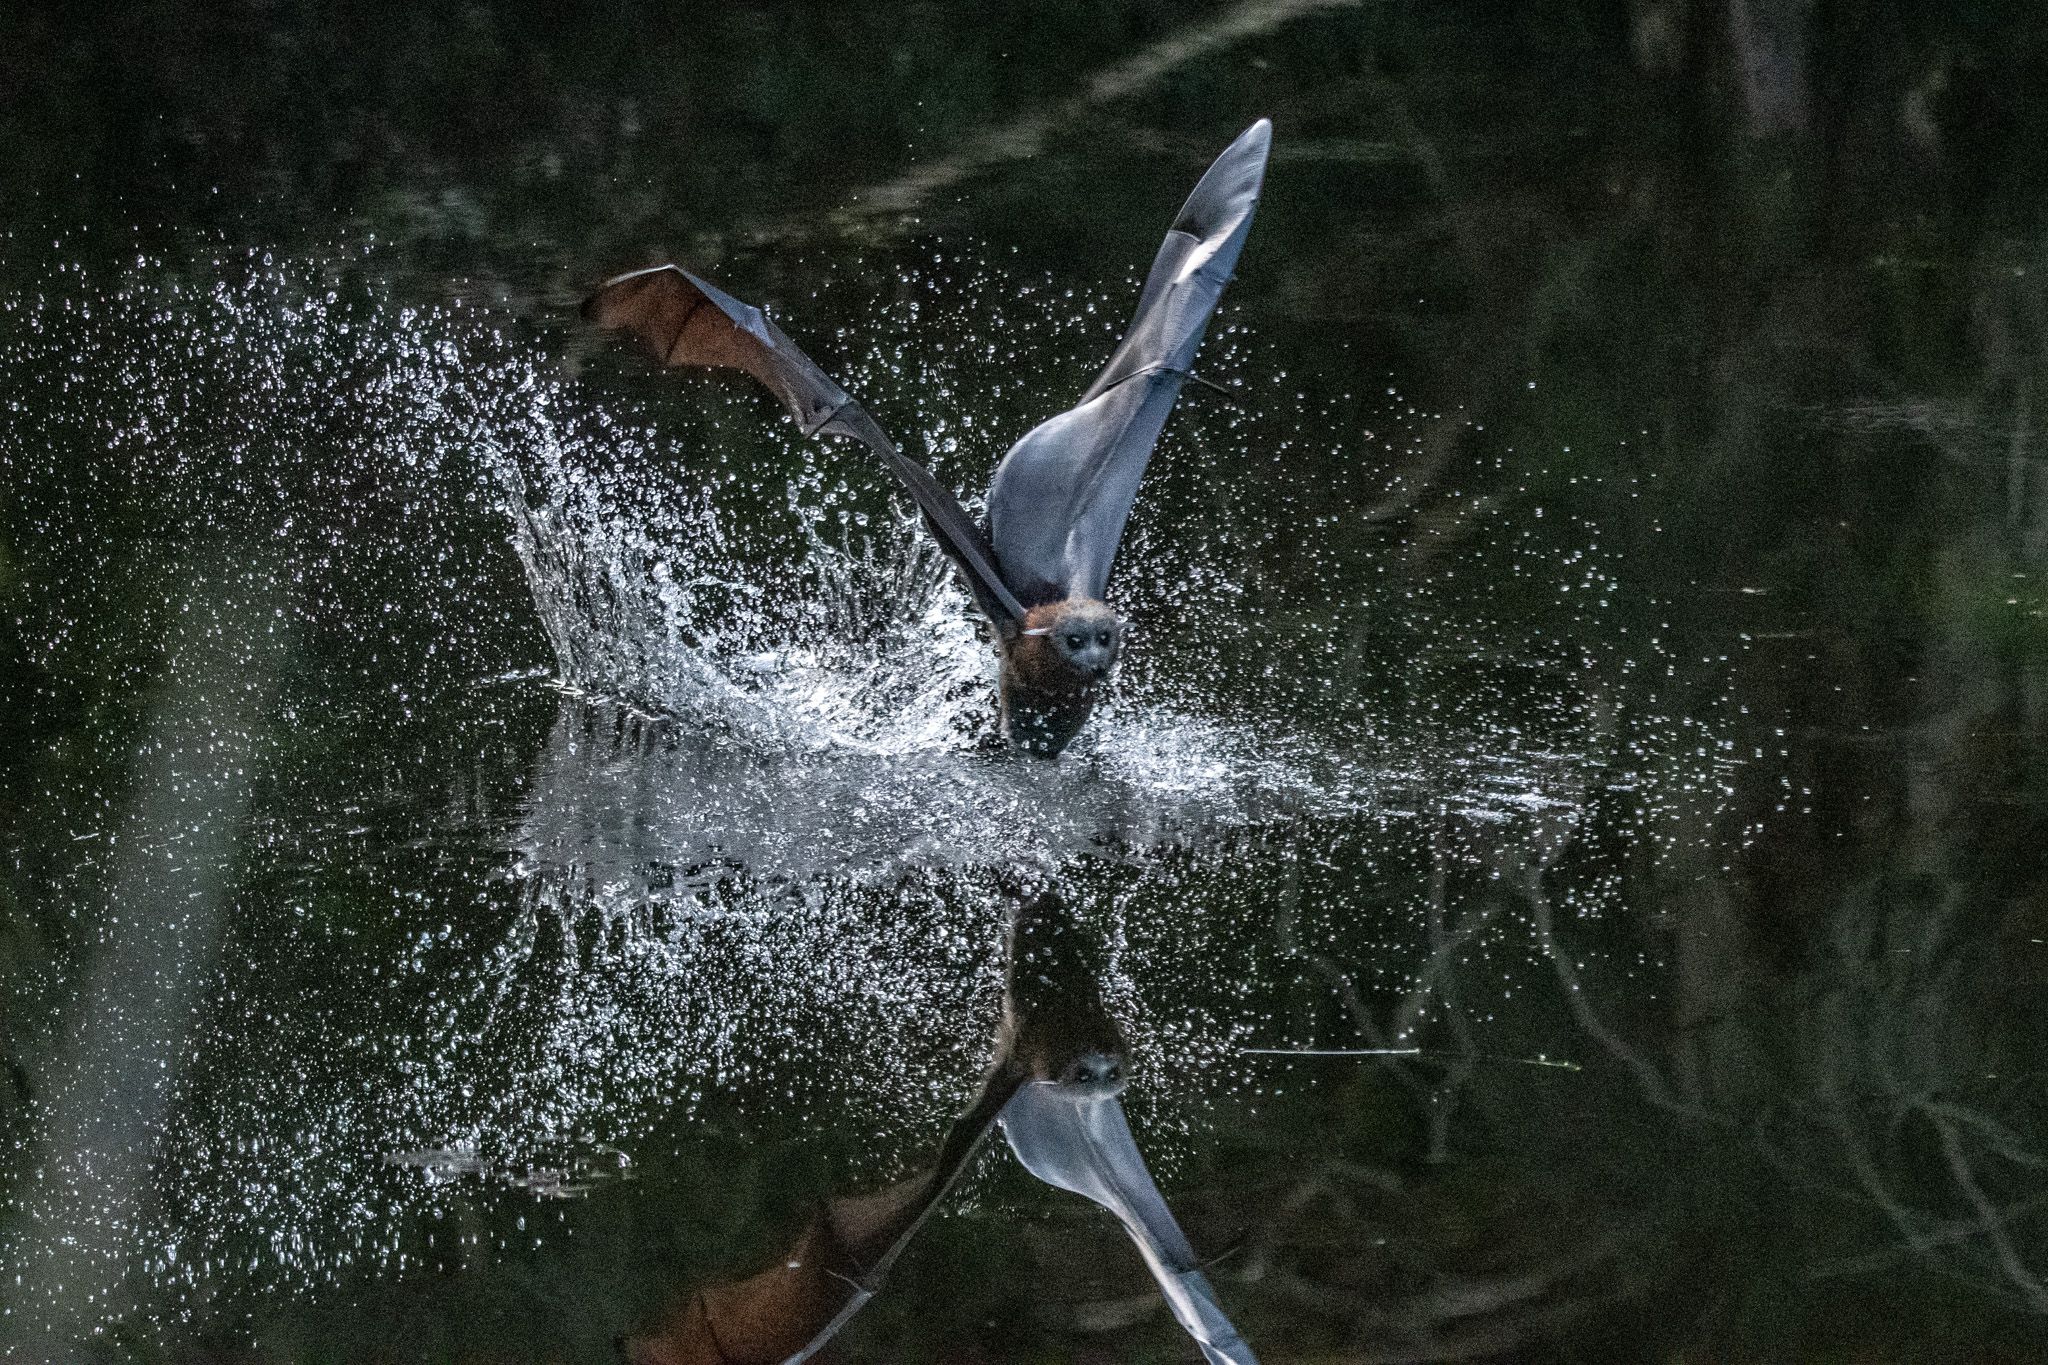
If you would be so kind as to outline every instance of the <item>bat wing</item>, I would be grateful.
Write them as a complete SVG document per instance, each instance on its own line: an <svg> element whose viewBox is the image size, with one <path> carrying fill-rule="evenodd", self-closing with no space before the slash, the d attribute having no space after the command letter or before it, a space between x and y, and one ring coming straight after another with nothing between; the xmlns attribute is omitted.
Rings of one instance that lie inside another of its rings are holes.
<svg viewBox="0 0 2048 1365"><path fill-rule="evenodd" d="M1002 1111L1001 1121L1012 1150L1031 1173L1044 1182L1081 1195L1109 1209L1124 1225L1157 1280L1175 1318L1199 1346L1209 1365L1256 1365L1256 1358L1222 1311L1186 1237L1174 1219L1138 1151L1119 1102L1114 1098L1075 1098L1053 1083L1027 1083L1019 1088Z"/></svg>
<svg viewBox="0 0 2048 1365"><path fill-rule="evenodd" d="M913 1183L917 1177L877 1196L857 1196L833 1201L835 1223L871 1277L877 1280L891 1268L916 1232L960 1178L983 1139L1023 1082L1021 1073L1001 1063L987 1077L979 1094L950 1126L935 1163L910 1198L892 1198L893 1192Z"/></svg>
<svg viewBox="0 0 2048 1365"><path fill-rule="evenodd" d="M974 1101L950 1126L935 1165L878 1192L829 1198L813 1216L795 1245L773 1265L747 1278L712 1285L690 1295L652 1331L620 1343L629 1365L800 1365L820 1351L873 1295L921 1226L959 1178L979 1144L1019 1086L1021 1075L1005 1066L993 1071Z"/></svg>
<svg viewBox="0 0 2048 1365"><path fill-rule="evenodd" d="M1271 124L1262 118L1227 148L1199 181L1156 255L1131 324L1120 346L1076 407L1046 421L1016 442L997 470L989 496L989 522L996 563L1017 595L1027 606L1074 596L1100 598L1149 456L1186 378L1211 315L1237 261L1258 201L1270 145Z"/></svg>
<svg viewBox="0 0 2048 1365"><path fill-rule="evenodd" d="M807 357L760 309L742 302L675 265L667 264L621 275L600 286L583 304L583 316L600 326L628 333L665 367L736 368L750 375L779 398L807 435L828 434L852 437L874 450L917 502L940 544L963 570L978 603L994 619L1021 619L1024 610L997 571L986 539L955 497L924 468L901 453L864 409Z"/></svg>

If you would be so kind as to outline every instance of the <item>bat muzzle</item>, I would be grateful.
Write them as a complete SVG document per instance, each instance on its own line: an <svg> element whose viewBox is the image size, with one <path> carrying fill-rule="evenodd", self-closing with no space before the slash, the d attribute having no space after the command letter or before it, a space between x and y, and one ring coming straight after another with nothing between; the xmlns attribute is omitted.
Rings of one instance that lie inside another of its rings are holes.
<svg viewBox="0 0 2048 1365"><path fill-rule="evenodd" d="M1063 1096L1081 1102L1111 1098L1122 1093L1126 1085L1124 1059L1117 1053L1093 1051L1079 1055L1063 1069L1056 1085Z"/></svg>

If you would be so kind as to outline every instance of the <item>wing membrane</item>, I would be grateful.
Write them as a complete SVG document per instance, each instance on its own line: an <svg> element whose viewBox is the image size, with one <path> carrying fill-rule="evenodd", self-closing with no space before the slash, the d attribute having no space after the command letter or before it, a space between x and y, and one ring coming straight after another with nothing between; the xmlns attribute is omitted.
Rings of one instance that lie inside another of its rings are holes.
<svg viewBox="0 0 2048 1365"><path fill-rule="evenodd" d="M747 373L776 395L807 435L830 434L855 438L877 453L918 504L938 541L965 573L977 602L996 621L1020 619L1025 611L998 572L984 535L954 497L920 465L903 455L863 408L811 361L760 309L740 301L677 266L669 264L624 274L605 283L584 302L583 315L598 325L630 334L664 367L735 368Z"/></svg>
<svg viewBox="0 0 2048 1365"><path fill-rule="evenodd" d="M817 1210L790 1251L753 1276L708 1286L689 1296L649 1333L621 1341L621 1353L629 1365L800 1365L817 1354L876 1293L893 1265L966 1168L970 1158L1019 1085L1020 1074L1000 1066L991 1072L974 1101L950 1126L935 1165L878 1192L831 1197Z"/></svg>
<svg viewBox="0 0 2048 1365"><path fill-rule="evenodd" d="M1212 313L1238 259L1258 201L1270 146L1271 124L1260 119L1219 156L1193 190L1156 255L1127 334L1078 406L1048 420L1019 440L999 466L989 495L989 523L996 564L1020 600L1028 606L1072 596L1101 597L1147 461L1187 375Z"/></svg>
<svg viewBox="0 0 2048 1365"><path fill-rule="evenodd" d="M1119 1102L1113 1097L1076 1096L1055 1085L1029 1082L1018 1089L1002 1111L1001 1120L1008 1141L1020 1161L1040 1180L1090 1199L1114 1213L1136 1243L1177 1321L1197 1343L1209 1365L1257 1365L1255 1356L1222 1311L1186 1237L1174 1219L1138 1151Z"/></svg>

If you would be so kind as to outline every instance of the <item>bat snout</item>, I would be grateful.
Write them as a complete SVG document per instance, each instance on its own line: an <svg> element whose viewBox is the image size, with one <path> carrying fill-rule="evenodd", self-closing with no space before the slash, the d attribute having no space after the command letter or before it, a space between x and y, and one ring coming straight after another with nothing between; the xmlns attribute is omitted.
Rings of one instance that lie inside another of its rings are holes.
<svg viewBox="0 0 2048 1365"><path fill-rule="evenodd" d="M1112 644L1090 644L1072 652L1070 656L1076 669L1090 679L1099 681L1107 677L1115 666L1117 651Z"/></svg>
<svg viewBox="0 0 2048 1365"><path fill-rule="evenodd" d="M1060 1083L1064 1089L1091 1098L1108 1097L1122 1092L1125 1084L1123 1058L1117 1053L1091 1051L1075 1058L1061 1073Z"/></svg>

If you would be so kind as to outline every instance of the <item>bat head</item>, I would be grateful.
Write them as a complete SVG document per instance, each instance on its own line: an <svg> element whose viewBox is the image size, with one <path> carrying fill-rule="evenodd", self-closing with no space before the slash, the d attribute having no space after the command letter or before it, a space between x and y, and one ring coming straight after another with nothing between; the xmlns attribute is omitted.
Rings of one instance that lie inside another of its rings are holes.
<svg viewBox="0 0 2048 1365"><path fill-rule="evenodd" d="M1092 684L1106 679L1120 656L1126 624L1105 602L1090 598L1073 598L1032 609L1026 616L1021 636L1029 643L1038 666L1061 669L1080 682Z"/></svg>

